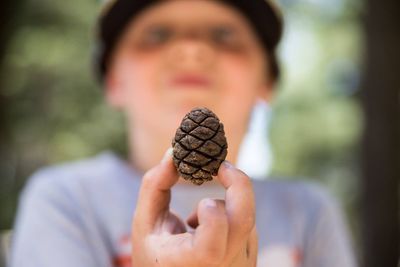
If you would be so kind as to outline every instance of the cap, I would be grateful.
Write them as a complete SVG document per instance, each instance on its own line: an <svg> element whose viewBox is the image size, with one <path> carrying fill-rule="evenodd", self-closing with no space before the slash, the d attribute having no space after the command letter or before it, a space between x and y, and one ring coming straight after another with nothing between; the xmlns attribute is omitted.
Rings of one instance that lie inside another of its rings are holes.
<svg viewBox="0 0 400 267"><path fill-rule="evenodd" d="M155 0L113 0L106 2L99 17L97 26L96 41L93 61L96 74L101 82L107 72L107 64L118 39L131 19L141 11L147 7L159 1ZM276 57L276 48L282 36L283 30L283 21L281 13L277 6L269 0L219 0L234 7L247 17L251 24L253 26L269 56L272 76L276 79L279 77L279 68Z"/></svg>

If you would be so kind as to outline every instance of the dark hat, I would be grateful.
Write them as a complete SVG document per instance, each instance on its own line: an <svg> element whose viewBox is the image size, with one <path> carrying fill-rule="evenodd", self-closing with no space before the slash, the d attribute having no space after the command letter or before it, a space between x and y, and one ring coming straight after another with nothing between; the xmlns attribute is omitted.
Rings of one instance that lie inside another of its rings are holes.
<svg viewBox="0 0 400 267"><path fill-rule="evenodd" d="M101 81L103 80L104 76L107 72L109 58L120 36L130 20L142 10L160 0L109 0L104 6L98 21L97 27L96 46L94 53L94 63L95 71ZM219 0L222 2L230 5L234 7L246 16L256 31L262 43L269 55L272 75L276 80L279 75L279 69L276 58L276 48L282 36L283 28L283 22L281 14L278 8L269 0Z"/></svg>

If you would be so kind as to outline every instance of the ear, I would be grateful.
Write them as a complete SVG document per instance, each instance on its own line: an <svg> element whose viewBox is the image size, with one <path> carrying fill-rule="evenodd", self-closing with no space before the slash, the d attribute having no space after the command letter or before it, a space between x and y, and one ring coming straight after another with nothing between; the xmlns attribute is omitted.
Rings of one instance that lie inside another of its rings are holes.
<svg viewBox="0 0 400 267"><path fill-rule="evenodd" d="M124 105L124 98L125 100L123 86L121 86L121 82L117 79L119 78L114 73L111 68L107 74L106 74L104 79L105 93L105 97L108 104L113 107L119 109L123 107Z"/></svg>

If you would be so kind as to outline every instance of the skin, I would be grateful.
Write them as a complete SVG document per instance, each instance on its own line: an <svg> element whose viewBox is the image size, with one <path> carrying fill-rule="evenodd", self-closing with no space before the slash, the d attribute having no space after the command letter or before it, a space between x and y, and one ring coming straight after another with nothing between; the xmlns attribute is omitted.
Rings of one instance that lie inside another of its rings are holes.
<svg viewBox="0 0 400 267"><path fill-rule="evenodd" d="M182 219L169 211L170 189L180 180L172 163L170 150L164 155L165 150L171 146L171 140L183 116L194 107L204 106L214 111L224 124L229 145L228 160L235 163L240 144L246 132L252 107L259 98L269 100L273 80L268 75L267 56L246 18L236 10L217 1L191 0L170 0L161 2L140 13L126 28L115 48L106 78L106 99L110 105L123 111L126 116L129 132L130 163L138 170L145 171L132 225L132 266L255 266L257 258L257 238L255 226L255 208L253 190L248 176L227 162L223 163L215 180L226 189L226 197L222 200L203 199L186 222L195 230L188 231ZM194 75L208 81L202 84L177 83L175 79L187 74Z"/></svg>
<svg viewBox="0 0 400 267"><path fill-rule="evenodd" d="M246 131L252 107L258 98L266 99L271 90L272 83L266 75L268 67L265 60L266 55L251 27L245 17L237 11L214 1L194 0L184 1L165 1L145 11L130 24L116 47L109 72L106 78L107 100L113 106L123 110L126 115L130 134L131 161L137 169L145 171L157 164L165 151L171 144L171 139L184 115L196 106L206 106L215 112L224 124L229 146L228 160L235 163L240 143ZM211 83L207 86L200 87L190 86L177 86L172 83L173 78L186 73L196 74L207 78ZM235 32L225 39L219 37L220 41L211 41L201 35L207 25L216 25L222 27L226 25ZM152 42L147 40L157 39L156 30L151 30L152 26L161 24L171 28L175 36L168 41Z"/></svg>
<svg viewBox="0 0 400 267"><path fill-rule="evenodd" d="M221 165L219 173L216 178L226 190L226 196L224 200L203 199L187 221L195 230L187 231L183 221L176 215L169 210L169 203L171 196L171 188L179 178L173 165L171 155L167 152L164 160L144 175L132 226L132 266L201 267L205 266L214 267L256 267L258 250L255 223L255 207L253 190L248 176L226 161Z"/></svg>

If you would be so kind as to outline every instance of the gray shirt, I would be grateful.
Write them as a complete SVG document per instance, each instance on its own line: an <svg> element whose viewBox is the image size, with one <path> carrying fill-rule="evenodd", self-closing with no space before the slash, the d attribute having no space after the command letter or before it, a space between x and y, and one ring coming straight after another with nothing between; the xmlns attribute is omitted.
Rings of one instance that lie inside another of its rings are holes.
<svg viewBox="0 0 400 267"><path fill-rule="evenodd" d="M130 267L130 256L131 246L129 240L132 216L135 208L142 174L132 169L127 163L111 153L103 153L93 158L59 166L44 168L31 177L21 196L13 235L10 267L73 267L109 267L113 266ZM253 180L256 202L256 221L259 240L259 249L258 266L291 267L355 267L354 256L343 219L335 201L317 185L303 182L285 181L274 181L270 179L265 181ZM197 187L177 184L173 189L171 208L184 218L188 216L200 199L207 197L223 198L224 190L218 187Z"/></svg>

